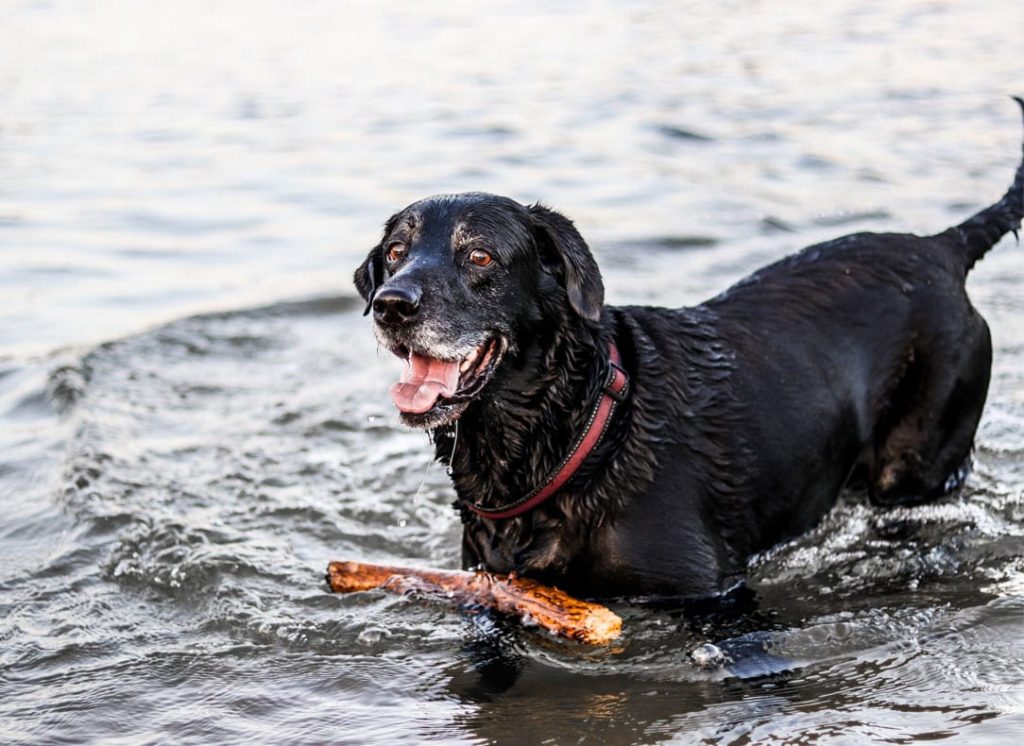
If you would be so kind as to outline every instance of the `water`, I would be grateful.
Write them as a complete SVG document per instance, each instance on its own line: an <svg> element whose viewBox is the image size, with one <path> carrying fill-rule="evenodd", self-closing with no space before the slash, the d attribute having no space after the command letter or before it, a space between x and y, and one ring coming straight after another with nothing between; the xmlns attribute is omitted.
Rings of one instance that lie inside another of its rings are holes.
<svg viewBox="0 0 1024 746"><path fill-rule="evenodd" d="M1018 743L1024 718L1024 254L1007 239L970 276L971 295L994 329L995 368L973 476L962 494L932 506L882 512L849 494L818 528L752 562L751 594L725 609L616 608L627 620L621 645L590 650L409 598L327 594L321 576L329 558L453 567L458 563L458 528L444 469L429 464L426 438L397 426L385 390L396 364L377 350L348 278L389 213L426 194L478 188L551 204L575 218L601 261L611 303L698 303L761 264L811 242L856 230L939 230L1002 194L1019 154L1020 126L1007 94L1021 92L1024 69L1012 40L1024 17L1021 4L822 1L811 12L779 3L495 3L487 8L459 0L432 9L404 4L125 2L11 2L0 27L0 612L0 722L8 742L575 742L902 742L948 738L969 743ZM727 665L699 667L690 653L710 642Z"/></svg>

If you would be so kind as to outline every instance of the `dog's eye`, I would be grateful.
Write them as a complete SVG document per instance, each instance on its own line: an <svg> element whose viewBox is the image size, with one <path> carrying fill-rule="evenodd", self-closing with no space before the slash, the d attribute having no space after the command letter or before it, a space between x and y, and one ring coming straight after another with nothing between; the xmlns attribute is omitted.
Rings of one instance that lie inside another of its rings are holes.
<svg viewBox="0 0 1024 746"><path fill-rule="evenodd" d="M393 263L398 261L406 256L408 252L407 247L401 243L394 243L388 249L386 255L388 262Z"/></svg>
<svg viewBox="0 0 1024 746"><path fill-rule="evenodd" d="M469 253L469 259L471 263L479 267L485 267L490 265L493 261L492 255L487 251L479 249L475 249Z"/></svg>

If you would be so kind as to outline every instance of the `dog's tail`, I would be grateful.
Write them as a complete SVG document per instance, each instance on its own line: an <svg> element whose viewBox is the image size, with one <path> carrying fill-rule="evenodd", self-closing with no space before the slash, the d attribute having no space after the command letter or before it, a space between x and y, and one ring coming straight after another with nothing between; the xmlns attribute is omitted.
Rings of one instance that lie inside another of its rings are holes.
<svg viewBox="0 0 1024 746"><path fill-rule="evenodd" d="M1016 171L1014 180L1006 194L997 202L974 215L956 227L964 251L965 267L969 271L1007 232L1012 231L1016 237L1024 214L1024 160ZM1024 99L1015 96L1014 100L1019 104L1024 114Z"/></svg>

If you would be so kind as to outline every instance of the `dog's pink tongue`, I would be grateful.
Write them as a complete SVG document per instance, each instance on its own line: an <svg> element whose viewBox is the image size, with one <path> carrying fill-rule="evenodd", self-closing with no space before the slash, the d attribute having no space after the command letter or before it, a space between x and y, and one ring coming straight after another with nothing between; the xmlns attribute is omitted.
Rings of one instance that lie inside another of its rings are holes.
<svg viewBox="0 0 1024 746"><path fill-rule="evenodd" d="M456 392L459 379L459 363L432 359L412 353L409 359L409 364L398 383L394 384L390 390L394 403L402 412L419 414L428 411L435 403L440 396L451 396Z"/></svg>

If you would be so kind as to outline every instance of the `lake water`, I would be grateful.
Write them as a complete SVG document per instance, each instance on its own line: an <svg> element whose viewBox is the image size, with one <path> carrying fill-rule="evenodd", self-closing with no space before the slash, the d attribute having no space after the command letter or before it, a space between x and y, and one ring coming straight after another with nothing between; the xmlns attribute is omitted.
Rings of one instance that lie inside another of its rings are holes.
<svg viewBox="0 0 1024 746"><path fill-rule="evenodd" d="M1024 93L1024 66L1014 34L1024 27L1024 3L830 0L806 4L755 2L491 3L169 2L13 0L0 23L0 695L2 740L15 743L488 742L711 743L1020 742L1024 716L1024 250L1006 239L972 272L968 288L993 330L996 362L973 475L962 493L932 506L884 511L851 494L811 533L754 559L749 594L728 608L676 610L618 606L627 630L618 646L592 650L422 601L376 594L330 595L321 576L330 558L456 567L459 529L445 470L430 463L426 436L399 427L385 389L399 366L377 349L349 278L388 214L429 193L483 189L552 205L576 220L602 265L610 303L696 304L762 264L812 242L859 230L939 231L1002 195L1020 156L1021 121L1007 95ZM690 652L712 642L732 658L728 667L700 668Z"/></svg>

